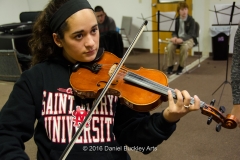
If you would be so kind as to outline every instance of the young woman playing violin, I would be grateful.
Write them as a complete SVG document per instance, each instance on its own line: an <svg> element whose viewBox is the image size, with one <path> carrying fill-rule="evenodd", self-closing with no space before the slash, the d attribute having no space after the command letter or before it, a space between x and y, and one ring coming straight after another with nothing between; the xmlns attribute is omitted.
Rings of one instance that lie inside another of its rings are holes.
<svg viewBox="0 0 240 160"><path fill-rule="evenodd" d="M100 51L99 46L99 32L96 18L92 9L87 0L51 0L36 21L33 30L33 36L29 43L33 53L32 68L22 73L21 77L15 84L8 100L1 111L0 116L0 155L1 159L28 159L27 155L24 151L24 142L28 141L33 135L38 149L37 154L37 160L58 159L83 121L92 106L94 99L90 98L83 99L75 94L69 81L74 64L78 62L90 62L95 60ZM113 159L130 159L125 146L132 147L141 152L147 154L155 150L154 148L169 138L176 128L176 123L184 116L188 113L199 109L200 105L200 101L198 97L194 96L194 103L190 104L191 99L189 94L186 90L180 91L175 89L177 100L174 101L171 91L168 91L168 100L169 106L160 113L138 112L120 103L118 96L112 95L106 95L101 101L91 118L87 123L83 131L77 139L72 149L66 159L96 159L100 160ZM79 78L79 83L81 83L81 79L92 79L84 76ZM35 128L34 124L37 119L37 124Z"/></svg>

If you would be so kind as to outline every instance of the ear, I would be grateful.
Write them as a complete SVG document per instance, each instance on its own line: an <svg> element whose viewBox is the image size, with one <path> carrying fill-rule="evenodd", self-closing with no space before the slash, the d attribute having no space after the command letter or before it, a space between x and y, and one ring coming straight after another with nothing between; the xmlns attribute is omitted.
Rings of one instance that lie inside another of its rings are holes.
<svg viewBox="0 0 240 160"><path fill-rule="evenodd" d="M55 43L58 47L62 47L62 45L61 41L56 33L54 33L52 34L53 38L53 39Z"/></svg>

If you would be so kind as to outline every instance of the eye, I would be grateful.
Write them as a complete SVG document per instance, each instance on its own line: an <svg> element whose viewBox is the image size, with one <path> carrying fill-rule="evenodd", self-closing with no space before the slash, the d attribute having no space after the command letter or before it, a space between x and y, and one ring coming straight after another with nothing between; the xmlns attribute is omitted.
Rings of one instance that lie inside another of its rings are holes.
<svg viewBox="0 0 240 160"><path fill-rule="evenodd" d="M78 34L74 37L77 39L82 39L83 35L82 34Z"/></svg>
<svg viewBox="0 0 240 160"><path fill-rule="evenodd" d="M93 28L91 32L94 34L97 32L98 28L96 27L97 28Z"/></svg>

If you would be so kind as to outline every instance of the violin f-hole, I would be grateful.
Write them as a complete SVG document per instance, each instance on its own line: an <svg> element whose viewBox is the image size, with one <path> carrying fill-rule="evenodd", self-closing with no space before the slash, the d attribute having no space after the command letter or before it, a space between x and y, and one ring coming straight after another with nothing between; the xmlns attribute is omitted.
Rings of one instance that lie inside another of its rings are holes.
<svg viewBox="0 0 240 160"><path fill-rule="evenodd" d="M98 87L102 87L106 85L101 85L101 83L107 84L106 83L108 82L104 81L99 81L97 84ZM117 85L118 84L118 80L114 80L111 84L112 85Z"/></svg>

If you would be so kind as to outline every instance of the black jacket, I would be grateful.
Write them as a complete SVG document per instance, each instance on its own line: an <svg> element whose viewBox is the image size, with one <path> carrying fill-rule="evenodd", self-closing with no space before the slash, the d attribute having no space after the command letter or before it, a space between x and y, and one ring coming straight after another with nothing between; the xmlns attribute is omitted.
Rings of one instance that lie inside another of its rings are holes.
<svg viewBox="0 0 240 160"><path fill-rule="evenodd" d="M105 32L101 34L100 39L100 47L104 48L105 50L110 52L116 55L117 57L122 58L123 56L124 51L124 47L122 37L118 32L114 31L107 31L109 32Z"/></svg>
<svg viewBox="0 0 240 160"><path fill-rule="evenodd" d="M104 22L102 24L98 24L99 28L99 32L102 33L110 31L116 31L116 26L115 22L113 18L106 15L105 18Z"/></svg>
<svg viewBox="0 0 240 160"><path fill-rule="evenodd" d="M196 26L194 18L192 16L188 15L186 22L185 20L184 22L186 37L182 38L184 37L179 37L183 39L183 41L189 40L189 39L193 38L193 40L196 46L198 43L196 37L196 32L199 32L195 30L195 24ZM179 28L179 21L180 17L178 16L176 19L175 25L175 29L172 33L172 37L177 37L179 38L178 34Z"/></svg>
<svg viewBox="0 0 240 160"><path fill-rule="evenodd" d="M38 149L37 156L37 160L54 160L59 158L76 131L77 125L81 125L83 119L89 111L92 100L88 100L84 102L78 97L74 96L72 92L72 88L69 81L72 65L62 57L57 59L47 61L37 65L30 69L24 72L14 86L8 100L0 112L0 156L2 160L21 159L29 159L24 150L24 142L28 141L33 135ZM169 123L163 118L162 113L156 113L150 116L150 113L140 113L132 110L125 106L119 104L118 97L109 95L103 98L97 109L93 114L91 119L87 124L85 128L69 153L67 159L74 159L89 160L93 159L104 160L111 160L115 159L124 160L130 159L125 145L137 149L145 154L149 153L164 140L168 139L176 127L176 123ZM34 127L36 119L38 124ZM143 151L140 147L144 147ZM81 81L81 76L78 80Z"/></svg>

